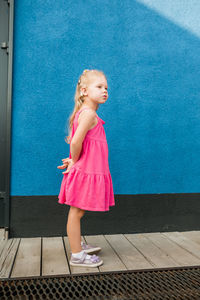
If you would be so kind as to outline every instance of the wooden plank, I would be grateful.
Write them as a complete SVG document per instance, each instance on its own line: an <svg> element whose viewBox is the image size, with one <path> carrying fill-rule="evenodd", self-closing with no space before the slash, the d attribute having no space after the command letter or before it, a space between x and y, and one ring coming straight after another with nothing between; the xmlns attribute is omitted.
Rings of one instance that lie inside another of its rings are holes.
<svg viewBox="0 0 200 300"><path fill-rule="evenodd" d="M3 228L4 229L0 229L0 241L4 239L4 233L5 229Z"/></svg>
<svg viewBox="0 0 200 300"><path fill-rule="evenodd" d="M153 264L150 263L133 245L127 240L125 236L121 234L116 234L118 235L105 235L106 240L107 240L113 249L117 254L122 261L126 268L130 270L137 269L152 268Z"/></svg>
<svg viewBox="0 0 200 300"><path fill-rule="evenodd" d="M176 261L176 263L180 266L187 266L198 265L198 259L172 241L167 238L164 234L160 233L145 233L145 236L149 238L152 242L164 252L169 255L172 259Z"/></svg>
<svg viewBox="0 0 200 300"><path fill-rule="evenodd" d="M162 234L166 235L165 236L171 240L176 243L181 247L189 252L193 255L197 257L199 260L199 264L200 262L200 245L190 240L186 237L180 233L178 232L167 232Z"/></svg>
<svg viewBox="0 0 200 300"><path fill-rule="evenodd" d="M65 253L63 241L62 237L45 237L47 238L42 238L42 274L43 276L52 275L61 275L70 274L69 268L66 255Z"/></svg>
<svg viewBox="0 0 200 300"><path fill-rule="evenodd" d="M189 239L198 244L200 244L200 231L187 231L185 232L180 232L180 233Z"/></svg>
<svg viewBox="0 0 200 300"><path fill-rule="evenodd" d="M97 273L99 272L99 268L97 267L93 268L89 267L85 267L71 266L69 265L71 272L71 274L75 274L90 273ZM71 255L71 251L68 237L66 236L64 236L64 240L67 254L68 261L70 261ZM82 241L85 241L84 237L81 237Z"/></svg>
<svg viewBox="0 0 200 300"><path fill-rule="evenodd" d="M41 238L22 238L20 242L19 248L17 254L12 272L11 277L23 277L36 276L40 276L40 269L41 249Z"/></svg>
<svg viewBox="0 0 200 300"><path fill-rule="evenodd" d="M179 265L169 256L169 255L164 252L154 244L152 243L153 242L146 237L145 238L145 234L125 234L125 236L143 255L146 259L148 261L155 267L159 268L170 267L174 267Z"/></svg>
<svg viewBox="0 0 200 300"><path fill-rule="evenodd" d="M4 248L8 241L8 240L3 239L1 240L0 241L0 255L1 257L1 252L2 254ZM11 239L10 240L11 242Z"/></svg>
<svg viewBox="0 0 200 300"><path fill-rule="evenodd" d="M100 252L95 255L99 256L102 259L104 263L99 268L100 272L118 271L127 270L126 266L124 264L120 259L103 235L96 235L92 236L84 236L85 239L87 243L93 245L98 246L102 248Z"/></svg>
<svg viewBox="0 0 200 300"><path fill-rule="evenodd" d="M0 278L9 278L10 276L11 271L15 258L16 253L20 240L21 239L15 238L13 239L8 239L4 245L3 249L0 256Z"/></svg>

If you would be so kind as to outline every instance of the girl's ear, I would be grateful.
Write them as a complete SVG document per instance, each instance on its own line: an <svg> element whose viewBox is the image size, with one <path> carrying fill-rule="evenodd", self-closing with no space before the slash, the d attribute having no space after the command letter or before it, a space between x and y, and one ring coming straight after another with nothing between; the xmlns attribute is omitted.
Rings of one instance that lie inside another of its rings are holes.
<svg viewBox="0 0 200 300"><path fill-rule="evenodd" d="M86 96L87 96L88 92L87 94L87 88L86 87L82 87L81 90L83 95Z"/></svg>

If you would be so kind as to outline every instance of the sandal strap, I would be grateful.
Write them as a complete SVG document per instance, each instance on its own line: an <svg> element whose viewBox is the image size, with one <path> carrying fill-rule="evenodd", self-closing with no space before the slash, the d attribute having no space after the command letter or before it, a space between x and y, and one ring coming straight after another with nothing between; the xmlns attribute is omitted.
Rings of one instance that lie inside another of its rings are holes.
<svg viewBox="0 0 200 300"><path fill-rule="evenodd" d="M81 262L82 264L85 259L87 255L87 254L88 253L84 252L81 259Z"/></svg>
<svg viewBox="0 0 200 300"><path fill-rule="evenodd" d="M91 256L91 261L94 263L96 263L100 261L100 258L98 256L94 255Z"/></svg>

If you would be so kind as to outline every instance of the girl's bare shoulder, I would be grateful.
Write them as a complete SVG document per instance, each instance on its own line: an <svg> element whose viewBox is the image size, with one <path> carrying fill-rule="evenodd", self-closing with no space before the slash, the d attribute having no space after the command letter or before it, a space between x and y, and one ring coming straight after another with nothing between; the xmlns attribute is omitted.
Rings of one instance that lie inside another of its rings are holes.
<svg viewBox="0 0 200 300"><path fill-rule="evenodd" d="M97 115L95 111L89 108L86 109L82 110L84 111L81 111L78 117L78 125L79 125L81 120L91 120L92 118L93 122L92 125L90 129L91 129L96 126L96 125L98 121Z"/></svg>

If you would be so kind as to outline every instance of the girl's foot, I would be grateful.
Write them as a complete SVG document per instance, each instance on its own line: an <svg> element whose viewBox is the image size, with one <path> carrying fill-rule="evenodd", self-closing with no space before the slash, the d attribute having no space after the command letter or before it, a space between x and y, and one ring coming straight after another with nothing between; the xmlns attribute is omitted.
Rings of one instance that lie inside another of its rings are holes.
<svg viewBox="0 0 200 300"><path fill-rule="evenodd" d="M86 243L82 241L81 244L82 250L83 250L88 254L98 253L101 249L102 248L92 245L86 244Z"/></svg>
<svg viewBox="0 0 200 300"><path fill-rule="evenodd" d="M94 255L88 255L87 253L83 252L83 254L81 258L77 258L73 256L73 253L71 256L70 262L69 262L71 266L88 267L97 267L103 264L103 261L98 256Z"/></svg>

